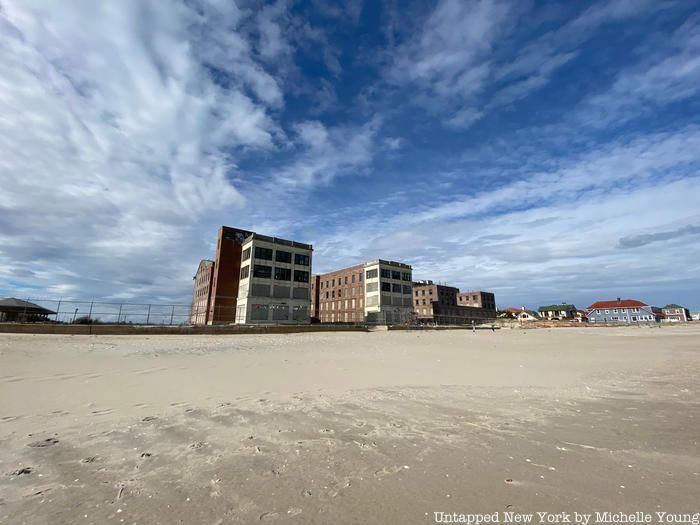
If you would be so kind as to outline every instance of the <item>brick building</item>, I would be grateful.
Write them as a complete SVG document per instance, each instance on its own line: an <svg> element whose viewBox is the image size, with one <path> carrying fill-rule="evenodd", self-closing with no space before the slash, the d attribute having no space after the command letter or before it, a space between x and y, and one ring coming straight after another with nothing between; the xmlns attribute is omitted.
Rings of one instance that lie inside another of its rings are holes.
<svg viewBox="0 0 700 525"><path fill-rule="evenodd" d="M317 276L312 279L312 315L321 323L361 323L392 324L409 322L412 317L412 271L411 266L398 262L379 259Z"/></svg>
<svg viewBox="0 0 700 525"><path fill-rule="evenodd" d="M221 226L218 231L215 260L202 260L194 277L194 292L190 319L193 324L216 324L237 322L237 316L243 252L243 245L253 237L259 239L264 245L263 237L249 231L225 226ZM265 239L273 239L272 245L287 243L297 244L304 253L309 252L309 263L306 272L310 274L310 256L311 246L272 238ZM292 268L292 265L276 261L275 266ZM307 291L307 323L308 321L308 289ZM284 276L287 272L282 272L277 276ZM271 297L275 290L270 288ZM262 304L270 301L261 301Z"/></svg>
<svg viewBox="0 0 700 525"><path fill-rule="evenodd" d="M486 292L466 292L460 293L458 288L434 283L430 280L413 282L413 305L416 316L416 320L420 323L435 324L471 324L472 320L476 324L494 320L496 315L494 294ZM464 305L468 301L473 304ZM484 304L490 306L483 308Z"/></svg>
<svg viewBox="0 0 700 525"><path fill-rule="evenodd" d="M199 265L196 275L192 278L195 280L190 323L197 325L206 324L211 298L211 288L213 280L214 261L210 260L202 260Z"/></svg>
<svg viewBox="0 0 700 525"><path fill-rule="evenodd" d="M464 292L458 292L457 297L457 304L460 306L466 306L482 308L495 311L496 309L495 296L493 293L481 291L468 291Z"/></svg>

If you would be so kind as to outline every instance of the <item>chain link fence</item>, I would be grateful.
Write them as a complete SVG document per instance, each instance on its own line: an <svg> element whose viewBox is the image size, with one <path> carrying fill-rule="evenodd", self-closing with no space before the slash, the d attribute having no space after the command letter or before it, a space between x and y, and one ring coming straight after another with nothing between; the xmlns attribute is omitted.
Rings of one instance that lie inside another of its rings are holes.
<svg viewBox="0 0 700 525"><path fill-rule="evenodd" d="M167 304L116 302L89 300L42 299L28 298L25 301L36 304L54 313L43 315L38 315L33 313L31 308L25 308L24 312L19 311L19 318L27 321L84 324L128 324L151 325L187 325L192 324L198 319L203 319L206 313L206 308L199 308L190 304ZM234 314L232 307L230 314L232 319ZM228 312L220 312L224 315Z"/></svg>

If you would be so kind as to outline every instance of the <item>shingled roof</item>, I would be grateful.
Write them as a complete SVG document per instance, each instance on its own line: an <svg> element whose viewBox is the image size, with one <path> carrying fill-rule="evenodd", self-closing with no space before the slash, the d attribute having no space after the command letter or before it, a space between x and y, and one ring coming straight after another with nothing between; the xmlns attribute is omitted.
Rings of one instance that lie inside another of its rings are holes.
<svg viewBox="0 0 700 525"><path fill-rule="evenodd" d="M633 308L648 307L649 305L640 301L631 299L616 299L618 300L604 301L599 301L594 303L588 307L588 310L599 309L622 308Z"/></svg>
<svg viewBox="0 0 700 525"><path fill-rule="evenodd" d="M3 299L0 299L0 311L9 312L23 312L31 314L42 314L47 315L57 313L39 305L26 301L14 298L7 298Z"/></svg>

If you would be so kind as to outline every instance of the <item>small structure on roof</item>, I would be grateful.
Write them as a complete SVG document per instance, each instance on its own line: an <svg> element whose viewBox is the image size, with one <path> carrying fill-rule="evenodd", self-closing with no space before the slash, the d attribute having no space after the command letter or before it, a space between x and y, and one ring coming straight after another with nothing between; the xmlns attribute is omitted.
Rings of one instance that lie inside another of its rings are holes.
<svg viewBox="0 0 700 525"><path fill-rule="evenodd" d="M47 316L55 314L56 312L30 302L14 298L0 299L0 322L37 322L48 321Z"/></svg>

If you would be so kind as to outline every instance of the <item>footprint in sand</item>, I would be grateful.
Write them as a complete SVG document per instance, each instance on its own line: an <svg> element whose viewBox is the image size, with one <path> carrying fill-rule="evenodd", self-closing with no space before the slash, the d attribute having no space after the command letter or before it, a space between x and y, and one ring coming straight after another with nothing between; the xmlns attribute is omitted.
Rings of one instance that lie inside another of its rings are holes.
<svg viewBox="0 0 700 525"><path fill-rule="evenodd" d="M158 417L154 416L147 416L143 418L142 417L142 422L146 422L155 421L159 419Z"/></svg>
<svg viewBox="0 0 700 525"><path fill-rule="evenodd" d="M34 468L30 467L24 467L19 469L18 469L8 474L9 476L13 476L28 475L32 473Z"/></svg>
<svg viewBox="0 0 700 525"><path fill-rule="evenodd" d="M59 440L55 438L46 438L48 439L35 441L33 442L28 444L27 446L33 448L43 448L51 446L55 444L59 443Z"/></svg>

